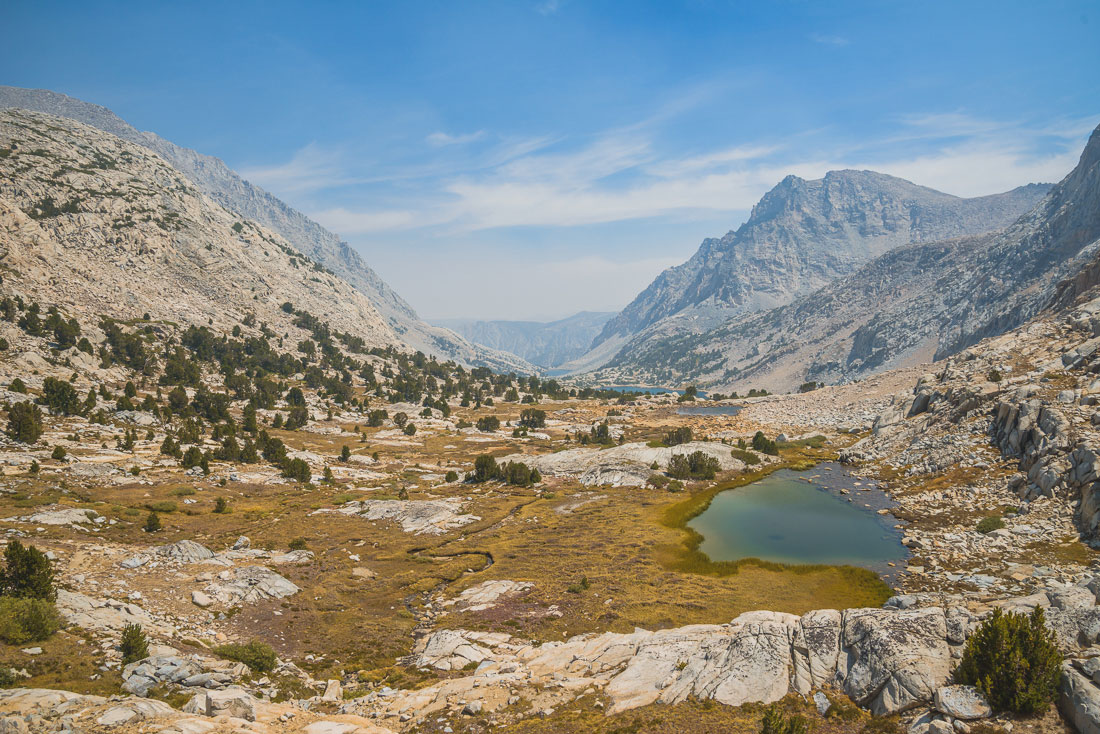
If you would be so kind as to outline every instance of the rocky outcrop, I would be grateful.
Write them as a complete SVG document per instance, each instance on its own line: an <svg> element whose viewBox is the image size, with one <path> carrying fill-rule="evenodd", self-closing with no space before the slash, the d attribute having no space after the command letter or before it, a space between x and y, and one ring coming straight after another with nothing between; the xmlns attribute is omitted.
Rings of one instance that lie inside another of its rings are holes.
<svg viewBox="0 0 1100 734"><path fill-rule="evenodd" d="M718 460L721 471L743 469L744 463L732 457L730 447L717 442L690 442L672 447L652 447L642 443L629 443L602 450L585 448L569 449L545 455L512 454L500 460L522 462L544 475L574 478L586 486L605 485L642 487L655 471L664 471L673 456L690 454L700 451Z"/></svg>
<svg viewBox="0 0 1100 734"><path fill-rule="evenodd" d="M227 606L231 606L287 597L299 592L300 588L281 575L263 566L245 566L222 571L205 587L204 592L216 602Z"/></svg>
<svg viewBox="0 0 1100 734"><path fill-rule="evenodd" d="M442 500L366 500L349 502L334 510L322 509L317 513L334 512L354 516L373 521L388 520L400 523L404 532L419 534L441 534L479 520L478 516L462 513L463 503L455 498Z"/></svg>
<svg viewBox="0 0 1100 734"><path fill-rule="evenodd" d="M501 685L515 686L515 679L554 680L567 689L601 686L611 702L611 713L657 702L674 703L692 698L711 699L730 705L776 701L792 691L807 696L814 690L833 685L876 714L894 713L930 703L951 674L953 652L957 654L973 621L964 610L933 607L916 609L883 609L819 610L800 616L770 612L750 612L725 625L697 625L675 629L584 636L535 646L484 633L443 630L422 640L413 664L451 670L478 664L477 689L489 689Z"/></svg>

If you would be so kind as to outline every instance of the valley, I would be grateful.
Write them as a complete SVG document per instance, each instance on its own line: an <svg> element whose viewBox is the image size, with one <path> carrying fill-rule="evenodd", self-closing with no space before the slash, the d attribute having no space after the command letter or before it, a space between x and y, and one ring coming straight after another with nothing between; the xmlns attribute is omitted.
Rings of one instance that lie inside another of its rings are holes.
<svg viewBox="0 0 1100 734"><path fill-rule="evenodd" d="M40 108L76 102L32 95L36 106L0 110L0 471L0 530L5 540L5 575L0 578L0 731L335 733L541 731L755 732L776 716L824 731L858 734L1100 730L1100 479L1100 300L1095 273L1100 134L1095 131L1076 168L1059 185L1030 187L976 202L849 171L817 183L786 178L780 187L810 191L875 185L920 198L921 219L897 225L902 196L876 214L889 225L802 293L778 287L714 330L685 332L676 342L637 341L590 378L541 376L528 362L578 359L576 339L537 341L526 355L510 355L385 304L353 258L336 268L320 234L306 253L296 230L218 194L143 142ZM1032 712L993 703L961 679L990 620L1034 611L1031 639L1047 646L1048 690ZM856 196L845 215L858 220L871 205ZM778 190L758 205L760 214L786 200ZM637 354L664 355L656 364L630 361Z"/></svg>

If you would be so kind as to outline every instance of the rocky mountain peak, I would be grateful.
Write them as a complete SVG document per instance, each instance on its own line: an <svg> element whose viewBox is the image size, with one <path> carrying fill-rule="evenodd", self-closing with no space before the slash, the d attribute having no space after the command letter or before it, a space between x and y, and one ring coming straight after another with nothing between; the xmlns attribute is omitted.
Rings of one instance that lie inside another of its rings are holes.
<svg viewBox="0 0 1100 734"><path fill-rule="evenodd" d="M808 180L790 174L761 198L743 225L720 238L707 238L690 261L667 270L606 326L593 343L594 352L607 340L628 338L649 329L663 329L666 318L676 320L667 328L697 330L707 329L726 319L783 305L854 271L877 256L904 245L980 233L1004 227L1034 206L1050 188L1047 184L1033 184L996 195L964 199L882 173L864 170L833 170L820 179Z"/></svg>

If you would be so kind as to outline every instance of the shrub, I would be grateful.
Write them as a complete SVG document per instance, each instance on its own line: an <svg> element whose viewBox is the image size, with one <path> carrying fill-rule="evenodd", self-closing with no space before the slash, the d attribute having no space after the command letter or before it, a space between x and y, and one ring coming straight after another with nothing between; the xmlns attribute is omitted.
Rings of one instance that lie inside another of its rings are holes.
<svg viewBox="0 0 1100 734"><path fill-rule="evenodd" d="M582 575L578 582L567 587L567 592L577 594L590 588L590 583L586 575Z"/></svg>
<svg viewBox="0 0 1100 734"><path fill-rule="evenodd" d="M1042 607L1036 607L1030 615L994 609L992 615L982 623L966 643L962 660L954 674L956 682L975 686L985 694L994 710L1028 715L1044 712L1055 696L1060 681L1062 657L1055 643L1054 633L1046 627Z"/></svg>
<svg viewBox="0 0 1100 734"><path fill-rule="evenodd" d="M410 436L415 435L417 429L415 423L407 423L404 428L403 431L404 434Z"/></svg>
<svg viewBox="0 0 1100 734"><path fill-rule="evenodd" d="M176 504L171 501L164 500L147 503L145 504L145 508L151 511L159 513L170 513L174 512L178 509Z"/></svg>
<svg viewBox="0 0 1100 734"><path fill-rule="evenodd" d="M981 519L977 525L977 530L979 533L986 534L990 533L996 530L1004 528L1005 524L1001 518L997 516L989 516Z"/></svg>
<svg viewBox="0 0 1100 734"><path fill-rule="evenodd" d="M498 430L500 426L500 420L495 416L485 416L478 419L476 423L477 430L484 432L493 432Z"/></svg>
<svg viewBox="0 0 1100 734"><path fill-rule="evenodd" d="M49 600L34 598L22 598L3 596L0 600L0 641L12 645L17 645L45 640L62 627L62 620L53 603Z"/></svg>
<svg viewBox="0 0 1100 734"><path fill-rule="evenodd" d="M148 533L158 532L162 528L162 524L158 514L154 511L151 511L147 517L143 529Z"/></svg>
<svg viewBox="0 0 1100 734"><path fill-rule="evenodd" d="M19 402L12 405L9 411L9 419L6 433L13 439L24 443L35 443L40 437L43 431L42 420L42 413L38 407L28 402Z"/></svg>
<svg viewBox="0 0 1100 734"><path fill-rule="evenodd" d="M671 477L679 479L693 479L706 480L713 479L720 468L719 460L702 451L696 451L688 455L675 455L669 460L668 473Z"/></svg>
<svg viewBox="0 0 1100 734"><path fill-rule="evenodd" d="M308 546L307 539L300 537L292 539L287 546L292 550L305 550Z"/></svg>
<svg viewBox="0 0 1100 734"><path fill-rule="evenodd" d="M684 427L676 428L669 431L664 438L665 445L670 447L691 442L693 438L693 433L691 427Z"/></svg>
<svg viewBox="0 0 1100 734"><path fill-rule="evenodd" d="M349 461L351 455L351 451L349 446L345 444L342 446L340 456L341 461L345 462Z"/></svg>
<svg viewBox="0 0 1100 734"><path fill-rule="evenodd" d="M546 424L546 414L543 410L531 408L523 410L520 416L519 425L528 429L543 428Z"/></svg>
<svg viewBox="0 0 1100 734"><path fill-rule="evenodd" d="M500 469L492 455L479 455L475 460L474 471L474 482L480 482L491 481L500 477Z"/></svg>
<svg viewBox="0 0 1100 734"><path fill-rule="evenodd" d="M24 382L20 378L16 377L15 379L10 382L9 389L10 391L23 394L27 394L27 388Z"/></svg>
<svg viewBox="0 0 1100 734"><path fill-rule="evenodd" d="M753 453L743 449L735 448L731 450L731 456L736 459L740 460L748 466L756 465L760 463L760 458Z"/></svg>
<svg viewBox="0 0 1100 734"><path fill-rule="evenodd" d="M218 496L215 500L215 506L213 512L219 514L226 514L228 510L228 502L224 496Z"/></svg>
<svg viewBox="0 0 1100 734"><path fill-rule="evenodd" d="M457 471L451 470L446 473L445 478L445 482L452 483L457 481L459 477Z"/></svg>
<svg viewBox="0 0 1100 734"><path fill-rule="evenodd" d="M140 625L131 623L127 625L123 630L119 647L123 657L123 666L148 657L148 644L146 636Z"/></svg>
<svg viewBox="0 0 1100 734"><path fill-rule="evenodd" d="M67 453L65 448L61 446L55 446L51 453L51 458L55 460L61 461L65 459Z"/></svg>
<svg viewBox="0 0 1100 734"><path fill-rule="evenodd" d="M809 728L807 719L798 715L787 716L782 711L778 704L773 704L766 709L761 725L760 734L807 734Z"/></svg>
<svg viewBox="0 0 1100 734"><path fill-rule="evenodd" d="M670 480L669 478L661 474L653 474L648 479L646 483L658 489L663 489L669 484Z"/></svg>
<svg viewBox="0 0 1100 734"><path fill-rule="evenodd" d="M73 415L79 412L81 405L81 400L76 390L69 382L51 377L46 377L43 386L43 393L41 401L53 412L65 415Z"/></svg>
<svg viewBox="0 0 1100 734"><path fill-rule="evenodd" d="M4 550L4 566L0 571L0 596L36 599L51 601L57 596L54 586L54 573L51 561L44 553L32 546L25 546L18 540L12 539Z"/></svg>
<svg viewBox="0 0 1100 734"><path fill-rule="evenodd" d="M297 458L285 458L282 463L282 476L296 481L302 483L308 483L311 478L311 471L309 466L303 459Z"/></svg>
<svg viewBox="0 0 1100 734"><path fill-rule="evenodd" d="M989 371L987 375L987 379L991 382L998 383L1003 380L1003 375L998 369L994 368Z"/></svg>
<svg viewBox="0 0 1100 734"><path fill-rule="evenodd" d="M270 672L274 669L277 662L276 654L271 646L260 641L254 640L246 644L226 644L214 648L214 652L222 658L232 660L243 663L255 672L264 673Z"/></svg>
<svg viewBox="0 0 1100 734"><path fill-rule="evenodd" d="M775 441L769 439L764 435L762 431L758 431L753 437L752 442L752 448L759 452L771 455L778 455L778 447Z"/></svg>

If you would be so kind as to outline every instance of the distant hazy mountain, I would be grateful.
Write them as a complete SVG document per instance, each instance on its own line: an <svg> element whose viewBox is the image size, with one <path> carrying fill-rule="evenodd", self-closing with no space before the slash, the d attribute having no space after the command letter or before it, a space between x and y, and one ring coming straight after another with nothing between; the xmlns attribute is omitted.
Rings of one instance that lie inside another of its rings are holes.
<svg viewBox="0 0 1100 734"><path fill-rule="evenodd" d="M451 320L432 320L434 324L451 329L472 341L496 349L512 353L540 367L553 368L583 355L609 319L615 316L615 312L581 312L570 317L551 322L493 320L489 321L455 319Z"/></svg>
<svg viewBox="0 0 1100 734"><path fill-rule="evenodd" d="M366 264L355 250L337 236L275 197L240 177L220 160L177 145L150 132L141 132L106 108L51 91L0 86L0 108L21 108L73 119L154 151L180 171L205 194L228 210L281 235L294 247L327 267L364 294L384 317L393 331L408 347L466 364L485 365L502 370L533 371L533 366L510 355L483 348L446 329L432 326L419 319L415 311Z"/></svg>
<svg viewBox="0 0 1100 734"><path fill-rule="evenodd" d="M706 239L690 261L665 271L615 318L609 321L591 347L608 359L628 339L671 316L680 319L670 331L704 331L734 316L770 309L811 293L835 279L850 274L870 260L899 246L984 232L1003 227L1034 206L1051 187L1047 184L1030 184L1002 194L966 199L953 196L894 177L869 171L830 171L823 179L809 181L790 175L762 198L743 225L719 239Z"/></svg>
<svg viewBox="0 0 1100 734"><path fill-rule="evenodd" d="M694 381L710 385L788 389L810 379L831 382L853 379L876 371L950 356L985 338L1020 326L1047 306L1067 304L1073 296L1100 281L1100 130L1095 129L1075 169L1029 211L1003 230L979 235L899 247L813 293L770 311L733 319L699 334L686 328L657 330L657 325L631 339L597 375L604 380L640 380L660 383Z"/></svg>

